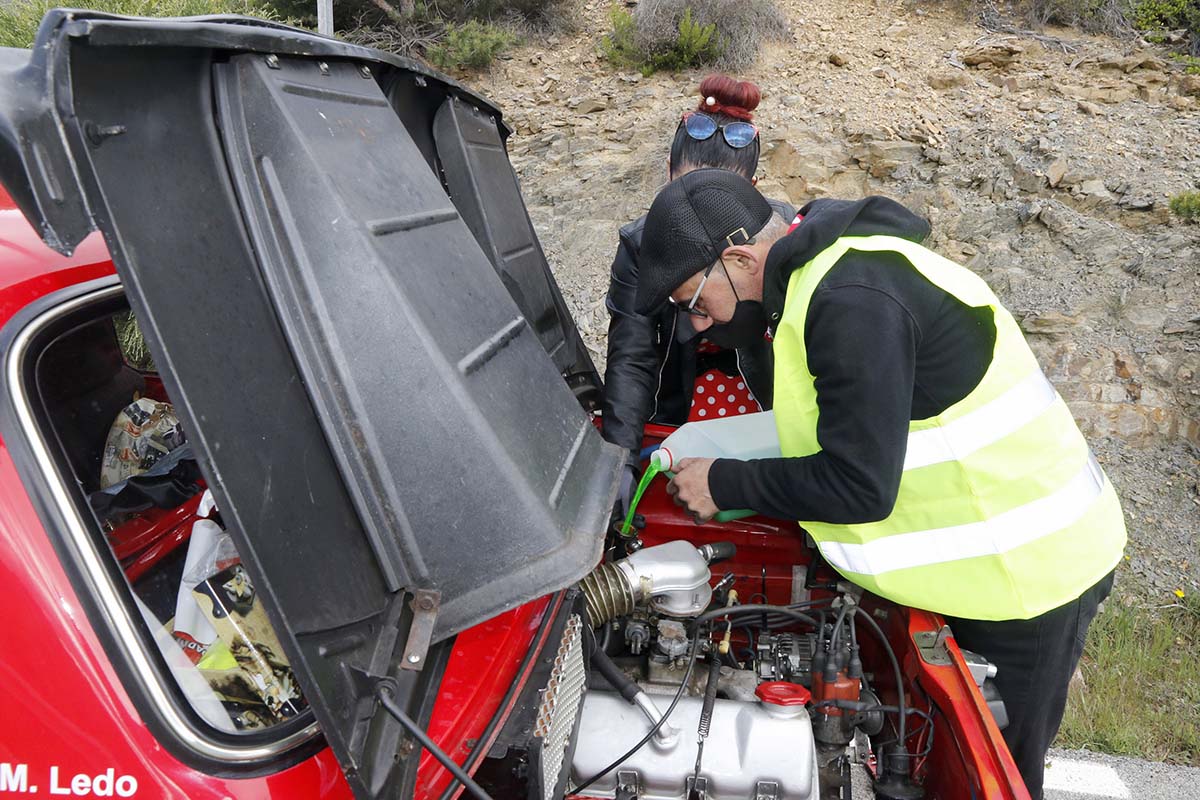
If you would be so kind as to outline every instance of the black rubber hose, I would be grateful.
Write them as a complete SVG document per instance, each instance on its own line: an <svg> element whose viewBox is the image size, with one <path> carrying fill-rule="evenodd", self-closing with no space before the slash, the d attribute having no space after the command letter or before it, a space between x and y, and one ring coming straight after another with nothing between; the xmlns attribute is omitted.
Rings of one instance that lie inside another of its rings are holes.
<svg viewBox="0 0 1200 800"><path fill-rule="evenodd" d="M838 651L838 647L841 642L841 631L848 613L851 607L850 604L844 603L841 608L835 622L831 633L830 646L831 652Z"/></svg>
<svg viewBox="0 0 1200 800"><path fill-rule="evenodd" d="M598 648L593 651L591 660L592 666L596 668L612 687L618 691L622 697L632 704L638 694L643 691L625 672L620 669L602 649Z"/></svg>
<svg viewBox="0 0 1200 800"><path fill-rule="evenodd" d="M759 614L763 612L775 613L801 621L814 627L818 626L817 622L813 617L786 606L759 604L746 604L719 608L708 611L696 618L696 622L700 623L726 616L748 614Z"/></svg>
<svg viewBox="0 0 1200 800"><path fill-rule="evenodd" d="M377 687L376 696L383 708L393 717L427 750L447 769L454 775L477 800L493 800L455 761L439 747L417 723L410 718L393 700L394 687L385 679Z"/></svg>
<svg viewBox="0 0 1200 800"><path fill-rule="evenodd" d="M816 637L815 650L810 665L811 674L815 676L818 672L823 673L828 657L824 638L827 619L825 608L817 609L818 619L818 623Z"/></svg>
<svg viewBox="0 0 1200 800"><path fill-rule="evenodd" d="M731 542L712 542L701 546L699 549L702 554L710 565L732 558L736 555L736 546Z"/></svg>

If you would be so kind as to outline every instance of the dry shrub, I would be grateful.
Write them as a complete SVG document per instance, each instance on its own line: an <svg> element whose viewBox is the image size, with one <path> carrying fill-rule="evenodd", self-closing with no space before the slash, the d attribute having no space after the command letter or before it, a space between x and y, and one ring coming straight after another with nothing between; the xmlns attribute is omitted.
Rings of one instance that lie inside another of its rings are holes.
<svg viewBox="0 0 1200 800"><path fill-rule="evenodd" d="M752 64L763 41L790 41L790 32L785 15L773 0L641 0L633 15L639 47L647 53L668 51L679 36L681 21L689 10L694 24L703 28L714 25L720 52L714 62L716 66L728 69L738 69Z"/></svg>
<svg viewBox="0 0 1200 800"><path fill-rule="evenodd" d="M1105 34L1121 38L1131 38L1138 33L1151 43L1180 42L1180 36L1168 37L1170 31L1184 31L1182 49L1191 51L1193 55L1200 55L1200 0L1012 0L1006 3L995 0L972 0L971 7L986 27L993 27L997 21L1018 17L1037 30L1048 23L1074 27L1092 33Z"/></svg>
<svg viewBox="0 0 1200 800"><path fill-rule="evenodd" d="M423 19L414 18L402 23L396 23L388 21L361 22L337 33L338 37L349 42L380 50L410 57L419 56L443 39L445 26L440 23L433 23Z"/></svg>
<svg viewBox="0 0 1200 800"><path fill-rule="evenodd" d="M1126 0L1026 0L1021 5L1025 17L1029 23L1039 28L1047 24L1055 24L1079 28L1088 32L1122 36L1132 33L1133 27L1130 23L1130 2Z"/></svg>

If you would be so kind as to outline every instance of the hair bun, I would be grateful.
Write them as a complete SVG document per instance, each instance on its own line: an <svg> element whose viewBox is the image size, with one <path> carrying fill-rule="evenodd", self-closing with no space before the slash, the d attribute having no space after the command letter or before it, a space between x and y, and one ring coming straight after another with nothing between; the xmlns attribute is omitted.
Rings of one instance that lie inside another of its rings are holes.
<svg viewBox="0 0 1200 800"><path fill-rule="evenodd" d="M748 81L740 81L725 75L714 74L707 77L702 81L699 88L700 100L698 110L714 113L723 113L731 117L751 122L753 113L761 101L761 91L757 85Z"/></svg>

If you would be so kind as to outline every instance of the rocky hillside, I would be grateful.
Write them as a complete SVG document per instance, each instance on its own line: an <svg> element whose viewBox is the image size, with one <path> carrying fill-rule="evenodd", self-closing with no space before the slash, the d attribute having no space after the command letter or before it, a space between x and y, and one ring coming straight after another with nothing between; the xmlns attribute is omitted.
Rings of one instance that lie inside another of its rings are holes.
<svg viewBox="0 0 1200 800"><path fill-rule="evenodd" d="M793 29L792 45L769 48L745 75L765 90L758 117L764 144L759 187L799 205L814 197L882 193L898 199L933 222L932 246L983 275L1017 316L1051 379L1070 404L1125 500L1132 540L1120 583L1127 597L1154 603L1174 601L1174 591L1200 592L1200 227L1172 220L1165 204L1172 194L1200 187L1200 76L1185 76L1154 52L1132 49L1120 42L1057 29L1040 36L996 33L970 23L956 10L933 5L842 0L821 4L784 0ZM580 9L579 33L528 43L473 83L499 103L516 132L509 145L536 225L594 357L602 366L608 317L603 302L618 226L644 212L664 177L669 138L681 112L691 106L701 74L614 74L596 54L596 39L605 28L606 3L590 2Z"/></svg>

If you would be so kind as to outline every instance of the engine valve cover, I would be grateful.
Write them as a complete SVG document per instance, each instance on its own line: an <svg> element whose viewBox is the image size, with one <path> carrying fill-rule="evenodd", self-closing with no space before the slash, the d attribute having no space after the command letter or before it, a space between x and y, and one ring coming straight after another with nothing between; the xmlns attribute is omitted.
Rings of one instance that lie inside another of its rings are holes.
<svg viewBox="0 0 1200 800"><path fill-rule="evenodd" d="M778 800L819 800L819 789L815 747L807 711L788 718L770 713L762 704L718 699L714 706L710 733L705 743L701 773L707 784L707 800L744 800L765 794ZM685 800L697 753L696 735L703 699L698 697L682 697L669 721L682 732L675 747L664 751L651 741L620 766L587 789L588 796L615 798L618 786L636 775L638 800ZM589 692L584 703L578 742L572 765L572 782L579 783L608 765L649 731L651 725L641 711L615 693Z"/></svg>

